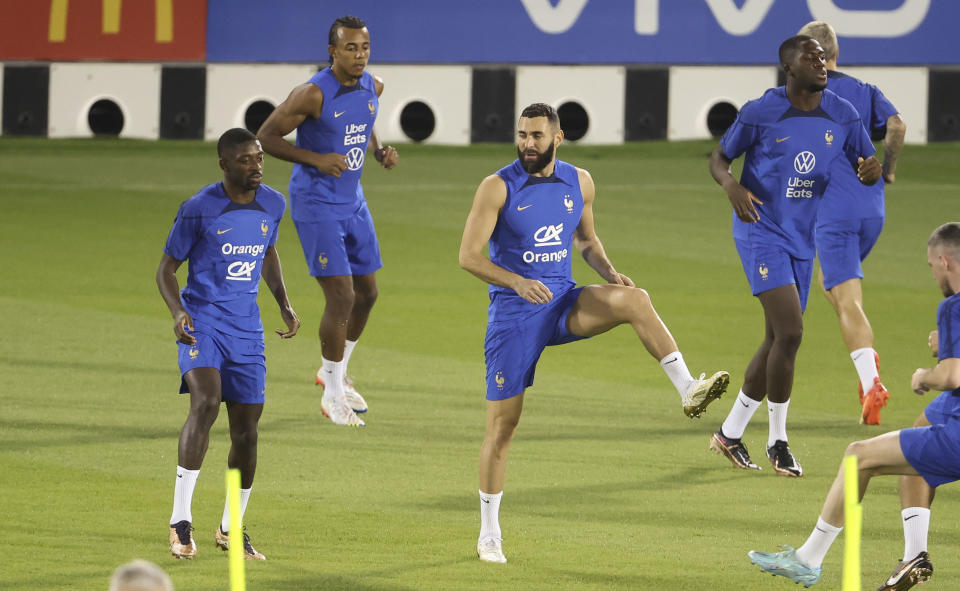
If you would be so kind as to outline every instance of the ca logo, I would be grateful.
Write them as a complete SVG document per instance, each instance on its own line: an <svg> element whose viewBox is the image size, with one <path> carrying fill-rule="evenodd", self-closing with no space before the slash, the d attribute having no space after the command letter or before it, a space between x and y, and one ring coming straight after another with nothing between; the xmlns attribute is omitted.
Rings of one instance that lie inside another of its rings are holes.
<svg viewBox="0 0 960 591"><path fill-rule="evenodd" d="M815 157L813 153L809 151L802 151L794 158L794 169L800 174L808 174L813 171L816 163Z"/></svg>
<svg viewBox="0 0 960 591"><path fill-rule="evenodd" d="M256 265L256 261L250 262L237 261L228 266L226 280L241 281L252 281L252 273Z"/></svg>
<svg viewBox="0 0 960 591"><path fill-rule="evenodd" d="M348 152L346 156L346 160L349 170L354 170L352 171L360 170L364 161L364 151L359 147L353 147Z"/></svg>
<svg viewBox="0 0 960 591"><path fill-rule="evenodd" d="M557 226L552 225L540 227L534 234L535 246L539 247L559 245L561 244L560 236L563 230L563 223L556 225Z"/></svg>

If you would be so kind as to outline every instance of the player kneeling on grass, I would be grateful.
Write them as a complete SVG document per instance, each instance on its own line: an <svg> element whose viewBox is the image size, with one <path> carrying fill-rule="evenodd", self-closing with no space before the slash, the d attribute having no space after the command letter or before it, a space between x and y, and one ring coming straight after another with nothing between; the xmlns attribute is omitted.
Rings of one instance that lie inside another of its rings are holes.
<svg viewBox="0 0 960 591"><path fill-rule="evenodd" d="M931 488L960 479L960 294L960 223L954 222L939 226L928 240L928 261L934 277L946 299L938 306L937 321L939 340L937 365L929 369L917 369L912 376L911 387L919 395L932 389L944 391L928 407L927 416L939 418L942 422L892 432L848 445L846 455L857 455L859 472L859 499L863 497L871 477L879 475L921 476ZM784 551L772 554L751 551L750 560L766 571L809 586L819 581L824 556L843 527L844 476L842 467L829 492L816 526L805 543L799 548L784 547ZM925 546L917 547L908 538L904 557L878 591L902 591L931 578L933 567Z"/></svg>
<svg viewBox="0 0 960 591"><path fill-rule="evenodd" d="M658 360L679 393L686 416L699 417L710 402L723 395L730 378L725 370L699 379L692 378L674 340L654 308L646 291L636 287L631 279L615 270L594 230L593 209L595 187L590 173L555 158L555 150L564 138L555 109L538 102L523 109L518 125L517 160L481 181L464 229L459 255L460 266L490 284L489 323L485 342L487 394L486 432L479 459L481 530L476 551L482 561L505 563L498 515L505 474L507 451L521 413L525 388L532 386L537 361L546 346L562 344L600 334L622 324L631 324L647 351ZM607 284L575 287L570 267L574 246ZM489 259L482 251L489 242Z"/></svg>
<svg viewBox="0 0 960 591"><path fill-rule="evenodd" d="M181 205L168 238L156 276L160 292L174 319L182 378L180 393L190 393L190 411L180 434L174 502L169 535L170 551L177 559L192 559L197 550L192 534L192 496L209 440L209 431L217 417L222 400L227 406L231 439L228 466L241 470L241 520L250 496L257 461L257 429L265 398L265 365L263 328L257 303L258 286L261 275L277 301L286 329L275 331L283 339L295 336L301 324L287 297L279 256L275 248L278 228L287 204L283 194L261 183L264 152L253 133L235 127L219 138L218 151L224 182L209 185ZM229 511L227 505L215 537L216 545L228 550ZM190 260L187 284L181 293L175 272L185 260ZM245 557L253 561L266 559L250 545L249 536L243 534Z"/></svg>

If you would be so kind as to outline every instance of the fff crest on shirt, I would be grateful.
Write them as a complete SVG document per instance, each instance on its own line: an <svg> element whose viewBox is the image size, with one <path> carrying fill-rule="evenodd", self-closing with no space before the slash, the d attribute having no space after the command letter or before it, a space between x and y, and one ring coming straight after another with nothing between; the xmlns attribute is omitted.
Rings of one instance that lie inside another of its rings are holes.
<svg viewBox="0 0 960 591"><path fill-rule="evenodd" d="M503 376L503 371L498 371L495 376L495 380L498 389L502 390L504 386L505 380Z"/></svg>
<svg viewBox="0 0 960 591"><path fill-rule="evenodd" d="M762 280L768 280L769 270L768 266L764 263L760 263L758 270L760 274Z"/></svg>
<svg viewBox="0 0 960 591"><path fill-rule="evenodd" d="M828 129L825 133L824 138L828 147L831 147L834 137L832 133L832 130Z"/></svg>
<svg viewBox="0 0 960 591"><path fill-rule="evenodd" d="M569 194L565 194L563 200L564 206L566 207L568 214L573 212L574 201L571 199Z"/></svg>

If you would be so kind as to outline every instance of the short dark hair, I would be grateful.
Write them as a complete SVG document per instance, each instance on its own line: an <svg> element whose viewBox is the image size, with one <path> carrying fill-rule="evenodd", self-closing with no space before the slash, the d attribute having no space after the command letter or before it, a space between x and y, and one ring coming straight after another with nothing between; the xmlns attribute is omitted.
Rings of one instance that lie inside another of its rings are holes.
<svg viewBox="0 0 960 591"><path fill-rule="evenodd" d="M933 232L928 241L927 245L931 248L943 248L955 253L960 252L960 222L949 222L940 226Z"/></svg>
<svg viewBox="0 0 960 591"><path fill-rule="evenodd" d="M338 18L334 21L329 30L328 39L328 46L336 46L337 42L337 33L340 28L362 29L366 27L366 23L361 18L349 15ZM332 64L333 59L332 54L329 59Z"/></svg>
<svg viewBox="0 0 960 591"><path fill-rule="evenodd" d="M520 117L525 118L546 117L553 126L559 126L559 117L557 111L551 106L545 103L533 103L522 110Z"/></svg>
<svg viewBox="0 0 960 591"><path fill-rule="evenodd" d="M232 128L223 133L218 140L217 149L218 156L222 158L227 151L238 146L251 141L257 141L257 136L250 131L244 128Z"/></svg>
<svg viewBox="0 0 960 591"><path fill-rule="evenodd" d="M787 39L780 45L779 52L779 58L781 65L785 65L790 61L792 61L794 54L798 51L802 50L803 43L814 38L807 35L797 35Z"/></svg>

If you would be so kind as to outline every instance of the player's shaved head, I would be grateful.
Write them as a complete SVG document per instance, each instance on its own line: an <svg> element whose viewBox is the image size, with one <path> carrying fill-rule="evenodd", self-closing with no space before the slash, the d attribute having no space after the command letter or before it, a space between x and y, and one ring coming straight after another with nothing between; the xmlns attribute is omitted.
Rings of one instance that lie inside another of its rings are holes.
<svg viewBox="0 0 960 591"><path fill-rule="evenodd" d="M819 42L824 52L824 57L827 62L837 59L838 51L838 42L836 33L833 27L829 24L823 21L812 21L801 28L798 34L807 36Z"/></svg>
<svg viewBox="0 0 960 591"><path fill-rule="evenodd" d="M788 65L794 61L798 53L803 51L803 43L814 38L807 35L797 35L786 40L780 45L779 52L779 59L782 66Z"/></svg>
<svg viewBox="0 0 960 591"><path fill-rule="evenodd" d="M559 117L555 109L550 105L543 103L533 103L522 110L520 117L523 118L527 118L546 117L548 121L554 129L559 128Z"/></svg>
<svg viewBox="0 0 960 591"><path fill-rule="evenodd" d="M938 227L932 234L929 239L927 244L930 249L939 251L955 260L960 261L960 222L949 222Z"/></svg>
<svg viewBox="0 0 960 591"><path fill-rule="evenodd" d="M218 142L217 149L218 156L221 158L232 151L238 146L251 141L257 141L257 136L245 128L232 128L221 135Z"/></svg>

